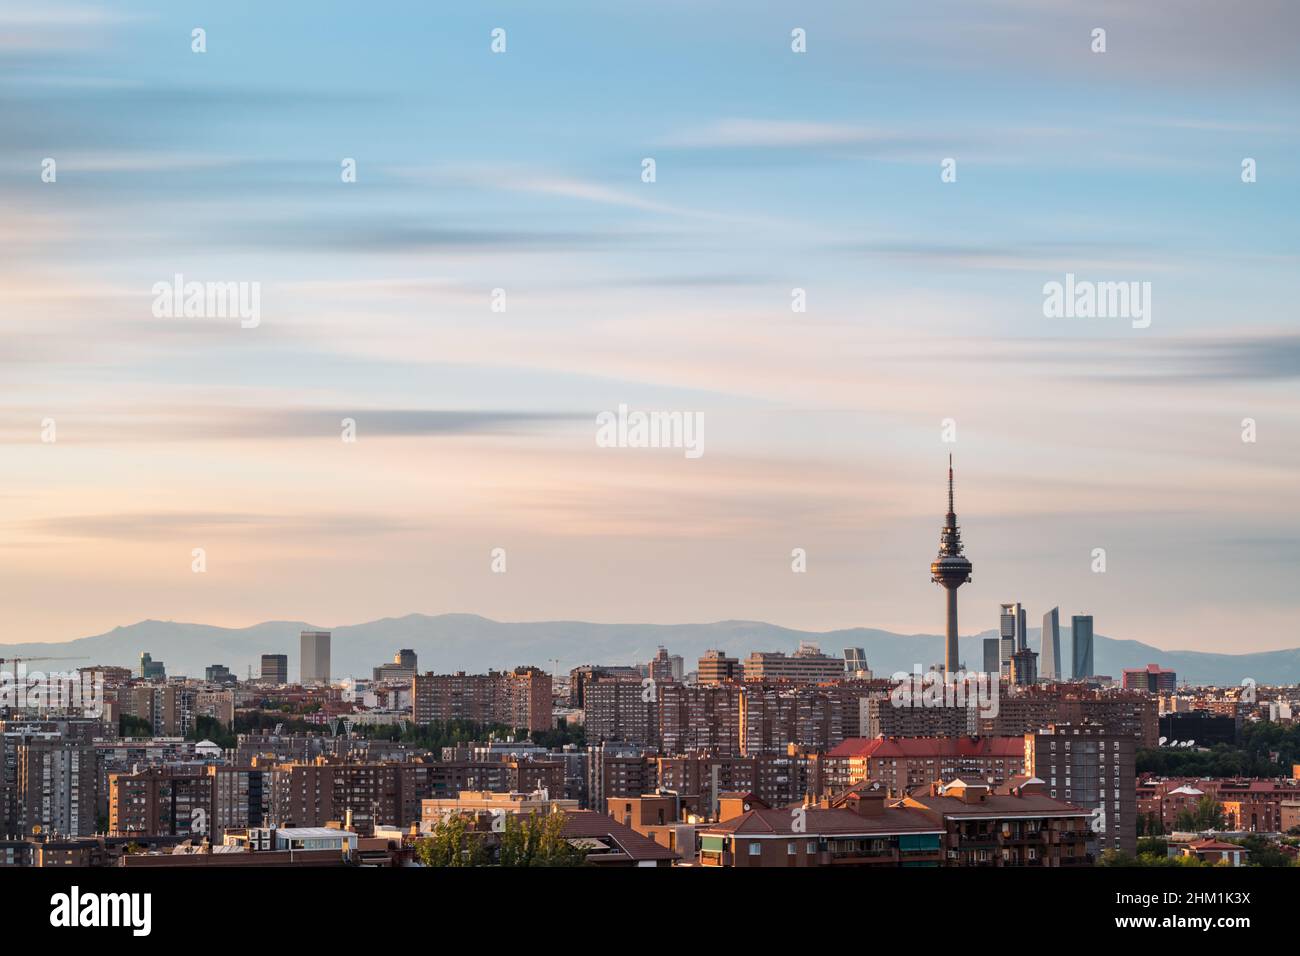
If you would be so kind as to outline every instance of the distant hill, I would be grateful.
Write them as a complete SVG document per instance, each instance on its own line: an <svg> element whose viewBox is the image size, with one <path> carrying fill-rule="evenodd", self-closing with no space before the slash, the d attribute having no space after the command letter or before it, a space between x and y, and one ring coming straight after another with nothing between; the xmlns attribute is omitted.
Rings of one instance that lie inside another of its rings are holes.
<svg viewBox="0 0 1300 956"><path fill-rule="evenodd" d="M647 662L660 644L685 658L689 671L703 651L714 647L743 658L752 650L793 650L801 640L818 642L824 651L838 655L847 647L864 647L869 664L878 676L941 660L942 638L934 635L903 635L866 627L822 632L800 631L760 622L736 621L678 625L606 624L567 621L506 623L468 614L410 615L333 628L299 621L271 621L238 630L198 624L148 620L68 642L0 645L2 657L73 657L77 660L33 662L32 667L53 670L95 664L137 667L141 651L165 663L169 674L201 675L206 665L220 662L243 677L250 667L256 676L262 653L287 653L291 680L299 674L298 635L302 629L332 629L332 672L368 677L372 668L408 646L417 652L421 670L479 672L528 664L563 670L585 663L629 664ZM1097 635L1094 648L1095 672L1118 677L1123 668L1156 663L1175 669L1181 682L1235 684L1248 677L1262 683L1300 683L1300 649L1234 655L1162 650L1134 641L1116 640ZM963 660L976 669L982 663L982 639L995 634L991 631L960 639ZM1071 639L1068 627L1061 630L1062 659L1070 661ZM1031 631L1031 648L1038 649L1037 631Z"/></svg>

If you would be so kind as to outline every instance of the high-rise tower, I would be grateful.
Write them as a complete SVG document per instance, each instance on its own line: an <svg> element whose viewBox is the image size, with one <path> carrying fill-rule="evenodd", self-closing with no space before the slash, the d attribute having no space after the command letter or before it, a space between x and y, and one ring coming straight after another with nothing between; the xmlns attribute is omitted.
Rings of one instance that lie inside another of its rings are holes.
<svg viewBox="0 0 1300 956"><path fill-rule="evenodd" d="M1039 673L1042 677L1052 680L1059 680L1064 678L1064 670L1062 666L1059 621L1059 608L1055 607L1043 616Z"/></svg>
<svg viewBox="0 0 1300 956"><path fill-rule="evenodd" d="M954 505L952 457L950 453L948 484L948 510L941 534L938 556L931 566L932 581L944 587L947 595L947 621L945 663L945 675L955 674L959 666L957 602L957 588L971 580L972 564L964 555Z"/></svg>

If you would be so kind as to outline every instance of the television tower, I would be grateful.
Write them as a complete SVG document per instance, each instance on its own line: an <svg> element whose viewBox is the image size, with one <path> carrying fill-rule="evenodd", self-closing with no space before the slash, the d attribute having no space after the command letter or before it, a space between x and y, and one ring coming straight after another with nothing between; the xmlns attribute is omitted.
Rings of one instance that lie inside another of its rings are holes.
<svg viewBox="0 0 1300 956"><path fill-rule="evenodd" d="M948 492L948 510L941 534L939 552L930 569L933 582L942 585L947 591L947 618L945 664L945 675L949 676L955 673L959 665L957 601L957 588L971 580L972 563L964 556L954 505L952 455L949 459Z"/></svg>

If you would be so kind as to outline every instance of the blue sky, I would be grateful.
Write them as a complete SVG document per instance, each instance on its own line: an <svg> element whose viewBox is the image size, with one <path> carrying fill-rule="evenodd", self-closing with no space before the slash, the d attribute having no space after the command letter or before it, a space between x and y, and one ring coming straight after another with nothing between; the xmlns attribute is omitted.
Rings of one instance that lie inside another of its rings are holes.
<svg viewBox="0 0 1300 956"><path fill-rule="evenodd" d="M963 592L963 632L994 626L999 601L1095 613L1098 632L1174 648L1294 646L1297 491L1297 13L1288 3L1146 3L944 3L868 9L859 4L533 4L133 3L0 5L0 193L8 214L0 229L0 458L9 474L0 573L17 639L67 639L150 616L236 625L280 617L339 624L408 611L472 611L496 617L661 621L754 617L805 628L863 625L937 632L942 602L926 573L943 507L943 466L952 450L975 582ZM700 412L707 422L704 458L594 446L594 415L619 405ZM261 283L263 323L251 330L225 319L155 319L149 288L179 273L193 280ZM1071 272L1086 280L1151 282L1152 321L1044 318L1042 286ZM486 554L499 545L513 556L507 575L491 575ZM341 417L357 419L360 441L339 442ZM793 547L809 551L808 574L790 573ZM357 160L358 182L340 182L342 158ZM207 30L207 53L190 51L192 28ZM808 312L790 312L794 287L807 290ZM1093 548L1107 548L1107 573L1090 570ZM40 181L44 157L58 161L57 183ZM1107 52L1090 51L1092 28L1107 30ZM807 30L807 53L790 51L793 28ZM1244 417L1257 420L1258 442L1240 441ZM1258 162L1258 182L1240 181L1244 157ZM507 290L507 312L489 310L492 289ZM957 420L957 442L940 441L940 421ZM209 570L191 573L191 549L202 547ZM957 160L957 182L940 182L944 158ZM39 440L44 418L58 422L57 442ZM495 27L506 29L506 53L488 48ZM655 183L640 180L645 157L657 162Z"/></svg>

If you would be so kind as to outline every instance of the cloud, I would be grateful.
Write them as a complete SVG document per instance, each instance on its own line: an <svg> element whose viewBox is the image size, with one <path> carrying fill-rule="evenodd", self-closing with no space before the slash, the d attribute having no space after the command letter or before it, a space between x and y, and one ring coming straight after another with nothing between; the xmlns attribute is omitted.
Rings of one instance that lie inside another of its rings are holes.
<svg viewBox="0 0 1300 956"><path fill-rule="evenodd" d="M390 534L417 529L416 525L375 514L346 514L334 513L277 515L233 512L138 512L130 513L75 515L38 519L11 525L14 530L52 537L67 538L152 541L162 539L210 537L228 534L309 537L324 535L364 536Z"/></svg>
<svg viewBox="0 0 1300 956"><path fill-rule="evenodd" d="M76 444L133 443L320 438L338 438L344 418L356 421L358 435L369 437L419 437L513 435L572 421L590 421L590 414L554 412L369 408L362 406L331 408L220 408L208 406L171 407L161 412L154 406L111 412L81 413L74 409L10 410L0 417L0 436L12 441L36 441L43 417L55 418L60 443Z"/></svg>

